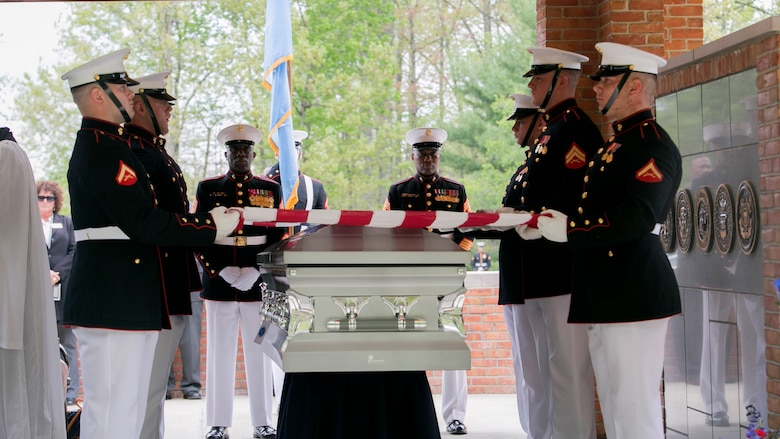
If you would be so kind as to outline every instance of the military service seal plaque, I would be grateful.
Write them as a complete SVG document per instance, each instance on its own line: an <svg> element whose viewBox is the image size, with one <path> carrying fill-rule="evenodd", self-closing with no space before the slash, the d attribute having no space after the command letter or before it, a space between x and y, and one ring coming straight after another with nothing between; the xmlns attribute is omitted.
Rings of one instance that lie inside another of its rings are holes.
<svg viewBox="0 0 780 439"><path fill-rule="evenodd" d="M676 235L679 248L683 253L688 253L691 249L693 230L693 222L692 205L690 193L687 189L680 189L677 194L675 207L676 212L675 216L676 222Z"/></svg>
<svg viewBox="0 0 780 439"><path fill-rule="evenodd" d="M736 200L736 207L737 239L744 254L751 254L754 250L756 244L759 222L759 215L754 191L749 181L745 180L740 183L737 193Z"/></svg>

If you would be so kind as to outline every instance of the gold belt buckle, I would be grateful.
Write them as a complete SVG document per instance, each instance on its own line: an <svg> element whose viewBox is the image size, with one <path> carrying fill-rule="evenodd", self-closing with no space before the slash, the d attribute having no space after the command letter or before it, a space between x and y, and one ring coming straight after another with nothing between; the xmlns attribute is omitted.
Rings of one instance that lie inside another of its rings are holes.
<svg viewBox="0 0 780 439"><path fill-rule="evenodd" d="M242 246L247 246L247 240L246 236L235 236L234 239L234 245L244 247Z"/></svg>

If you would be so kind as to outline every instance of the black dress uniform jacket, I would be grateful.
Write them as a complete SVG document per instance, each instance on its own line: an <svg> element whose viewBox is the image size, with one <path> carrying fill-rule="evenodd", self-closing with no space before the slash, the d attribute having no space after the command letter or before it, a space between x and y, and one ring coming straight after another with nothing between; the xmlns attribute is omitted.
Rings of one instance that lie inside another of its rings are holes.
<svg viewBox="0 0 780 439"><path fill-rule="evenodd" d="M66 294L76 246L73 224L69 217L58 214L52 215L52 227L51 244L48 249L48 255L50 270L58 272L60 277L60 289L61 295ZM64 296L59 300L54 302L57 321L61 322L63 318L63 310Z"/></svg>
<svg viewBox="0 0 780 439"><path fill-rule="evenodd" d="M218 274L222 269L229 266L246 267L257 267L257 254L262 251L269 245L279 241L287 229L251 226L246 225L231 238L237 245L215 245L200 252L197 256L203 268L203 290L201 294L202 299L228 301L258 301L262 298L258 280L248 292L235 289ZM278 208L281 202L280 185L264 176L255 176L251 173L239 175L229 172L223 175L201 181L198 186L196 195L197 211L208 211L217 206L234 207L255 207ZM258 237L266 236L266 243L258 245L242 245L242 237Z"/></svg>
<svg viewBox="0 0 780 439"><path fill-rule="evenodd" d="M600 131L591 120L577 105L575 99L567 99L550 109L543 116L546 127L528 152L526 162L520 166L508 184L502 205L538 214L546 209L554 209L567 214L575 212L579 202L588 161L603 142ZM565 243L557 243L544 239L525 241L512 229L502 235L499 251L500 276L499 281L499 304L523 304L525 299L557 296L572 293L572 252Z"/></svg>
<svg viewBox="0 0 780 439"><path fill-rule="evenodd" d="M123 128L116 124L84 117L76 139L67 174L71 201L72 218L76 231L92 228L98 229L113 226L120 228L130 239L94 239L78 241L64 305L63 325L136 330L157 330L170 327L162 284L158 245L183 245L208 246L215 240L216 230L210 214L173 214L157 208L149 180L142 164L132 152Z"/></svg>
<svg viewBox="0 0 780 439"><path fill-rule="evenodd" d="M569 217L568 240L575 256L575 274L569 321L575 323L589 322L598 323L641 321L665 317L682 312L679 291L674 273L657 235L652 233L657 224L663 222L673 201L682 176L681 158L677 147L668 135L656 122L650 110L645 110L613 124L615 135L609 138L589 166L579 210Z"/></svg>
<svg viewBox="0 0 780 439"><path fill-rule="evenodd" d="M312 190L313 194L312 209L328 209L327 200L327 196L322 182L316 179L310 177L312 182ZM305 185L304 178L304 174L299 172L297 196L298 200L292 210L305 210L308 200L308 196ZM280 177L279 164L277 163L268 169L265 176L280 184Z"/></svg>
<svg viewBox="0 0 780 439"><path fill-rule="evenodd" d="M434 211L470 212L471 210L464 186L458 182L441 176L437 174L430 178L426 178L417 173L416 175L397 182L391 186L383 208L385 210ZM471 249L473 242L473 238L467 237L456 229L453 239L460 247L467 251Z"/></svg>
<svg viewBox="0 0 780 439"><path fill-rule="evenodd" d="M143 128L132 124L126 124L126 130L130 139L131 148L144 166L152 186L159 208L178 214L188 214L190 205L187 195L187 186L180 167L165 149L165 139L157 136ZM169 315L191 315L192 311L190 296L190 292L202 290L202 286L193 251L182 247L161 246L160 251L163 282Z"/></svg>

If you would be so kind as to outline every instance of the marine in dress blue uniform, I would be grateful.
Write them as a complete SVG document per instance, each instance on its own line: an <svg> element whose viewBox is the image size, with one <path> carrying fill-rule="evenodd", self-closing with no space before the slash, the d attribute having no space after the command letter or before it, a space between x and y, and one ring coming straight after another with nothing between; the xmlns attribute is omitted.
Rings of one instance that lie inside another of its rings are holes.
<svg viewBox="0 0 780 439"><path fill-rule="evenodd" d="M416 128L407 132L406 141L412 148L411 158L416 165L417 173L413 176L395 183L390 188L382 210L444 211L467 212L471 211L465 188L460 182L438 175L438 167L442 144L447 140L447 131L437 128ZM467 428L464 422L466 412L468 383L465 370L444 370L442 374L442 412L449 434L467 434ZM451 238L464 250L470 251L474 240L456 229Z"/></svg>
<svg viewBox="0 0 780 439"><path fill-rule="evenodd" d="M132 152L122 122L128 122L133 113L130 103L134 93L127 86L137 84L125 72L123 61L130 49L123 49L93 60L64 74L62 78L68 81L74 99L83 117L76 139L67 174L77 246L64 306L63 324L74 326L80 345L84 397L85 402L81 418L81 437L85 439L100 438L138 438L143 421L155 343L160 329L170 327L161 276L159 245L209 245L217 238L232 232L238 225L239 213L218 209L211 213L175 214L157 208L155 196L143 165Z"/></svg>
<svg viewBox="0 0 780 439"><path fill-rule="evenodd" d="M322 182L309 176L299 172L297 194L297 201L292 210L297 210L328 209L328 201L326 192ZM285 374L275 362L273 368L275 403L280 406L281 400L281 396ZM293 130L294 146L296 147L298 166L303 156L303 141L309 137L308 132L301 130ZM265 171L265 175L281 185L280 178L281 178L278 161ZM288 233L293 234L306 229L306 225L289 227ZM278 153L276 157L278 160Z"/></svg>
<svg viewBox="0 0 780 439"><path fill-rule="evenodd" d="M304 174L299 171L298 186L297 194L298 200L293 209L294 210L328 209L328 201L326 192L321 181L310 177ZM301 130L294 130L293 133L296 151L299 164L303 154L302 141L308 138L308 133ZM280 181L279 163L278 162L265 171L266 177L278 182Z"/></svg>
<svg viewBox="0 0 780 439"><path fill-rule="evenodd" d="M614 132L589 163L577 211L568 215L548 210L552 216L539 216L538 228L545 238L559 242L567 241L574 254L574 280L569 322L587 326L589 345L607 437L660 439L665 436L659 386L663 368L666 331L670 317L681 312L679 290L673 271L659 240L658 231L672 204L682 176L681 158L678 149L664 129L657 124L652 112L658 68L666 64L663 58L632 47L614 43L597 43L596 48L603 55L599 69L591 78L598 81L594 87L600 112L616 121L611 124Z"/></svg>
<svg viewBox="0 0 780 439"><path fill-rule="evenodd" d="M232 425L237 339L240 322L250 407L250 417L253 424L255 438L276 438L276 430L272 423L273 397L272 362L254 341L254 336L261 323L261 310L260 272L256 267L257 254L282 238L286 229L246 226L233 236L216 241L214 246L197 254L203 269L203 291L201 295L206 307L207 335L207 366L206 421L211 427L205 438L212 439L228 438L227 428ZM262 135L258 129L249 125L239 124L227 127L220 131L217 137L219 143L225 145L229 171L222 175L201 181L196 192L197 212L206 211L219 206L279 208L282 200L279 184L265 177L251 174L251 164L255 157L254 146L261 141Z"/></svg>
<svg viewBox="0 0 780 439"><path fill-rule="evenodd" d="M169 120L175 98L166 92L168 71L137 78L139 84L130 87L135 94L133 103L134 113L131 122L125 125L132 150L144 166L154 193L158 208L178 214L190 213L190 205L187 195L187 187L181 168L165 148L166 140L164 136L169 132ZM159 246L160 258L166 302L171 328L162 330L157 339L145 418L140 437L151 439L164 437L163 406L170 368L174 359L177 346L184 329L186 316L191 314L190 292L202 289L193 251L187 248L172 246Z"/></svg>
<svg viewBox="0 0 780 439"><path fill-rule="evenodd" d="M515 377L518 414L521 426L527 434L531 431L529 424L529 389L525 382L519 346L519 338L524 334L533 334L521 299L516 299L519 303L508 302L502 304L503 312L510 339ZM500 284L499 297L513 297L513 286L523 278L516 273L520 258L521 238L512 230L502 232L490 231L469 232L470 235L490 239L500 239L499 268ZM516 142L522 149L534 143L544 125L541 116L542 112L538 105L533 104L533 99L530 95L520 94L509 94L514 103L514 111L506 120L513 121L512 130ZM520 205L521 184L526 170L524 162L518 168L509 181L503 197L501 210L515 211L512 206ZM549 395L533 395L535 406L545 408L549 406ZM519 296L515 291L514 296Z"/></svg>
<svg viewBox="0 0 780 439"><path fill-rule="evenodd" d="M499 304L507 306L505 313L516 356L521 360L525 395L528 402L528 436L535 439L548 439L554 437L592 439L596 436L593 379L586 343L587 337L583 327L567 323L571 290L572 254L568 246L544 240L523 241L509 232L503 235L499 252L500 265L511 269L500 270ZM531 69L523 75L530 78L531 104L539 106L544 127L527 153L527 158L510 181L503 201L504 206L531 213L539 213L551 208L574 213L578 204L588 160L603 141L600 131L574 99L582 63L589 59L582 55L553 48L533 47L528 49L533 58Z"/></svg>

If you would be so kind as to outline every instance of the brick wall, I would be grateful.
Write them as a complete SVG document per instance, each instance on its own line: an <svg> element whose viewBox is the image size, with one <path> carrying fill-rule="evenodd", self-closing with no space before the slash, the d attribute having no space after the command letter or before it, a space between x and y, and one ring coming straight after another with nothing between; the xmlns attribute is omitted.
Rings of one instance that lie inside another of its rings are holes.
<svg viewBox="0 0 780 439"><path fill-rule="evenodd" d="M464 317L467 333L467 341L472 353L472 369L467 372L469 394L498 394L515 392L515 383L510 343L504 322L502 309L497 304L498 272L492 272L468 272L465 282L468 291L464 308ZM246 376L244 371L243 356L239 348L237 359L236 394L246 395ZM205 372L206 358L205 306L201 344L201 380L205 394L207 387ZM438 394L441 390L441 371L428 372L432 391ZM181 361L178 352L173 364L177 382L181 379ZM181 393L177 389L172 396L181 397Z"/></svg>

